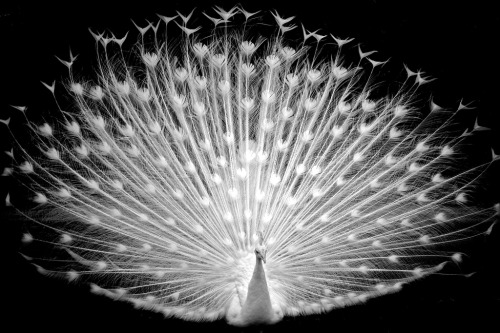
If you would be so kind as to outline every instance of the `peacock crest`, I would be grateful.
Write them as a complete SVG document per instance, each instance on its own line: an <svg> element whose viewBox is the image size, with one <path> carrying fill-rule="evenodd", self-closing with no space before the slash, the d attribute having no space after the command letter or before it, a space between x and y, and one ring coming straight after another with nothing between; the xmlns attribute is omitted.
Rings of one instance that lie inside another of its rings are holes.
<svg viewBox="0 0 500 333"><path fill-rule="evenodd" d="M462 149L476 133L486 129L477 123L472 129L457 128L456 117L470 108L464 103L450 110L431 103L430 108L423 108L419 90L431 78L405 67L405 77L390 94L376 81L386 62L351 40L312 32L275 13L251 13L237 6L228 11L216 7L205 28L192 23L193 12L160 19L138 28L138 42L128 48L130 37L91 31L97 49L98 65L92 78L82 78L74 72L75 54L60 60L70 71L66 82L44 83L60 116L37 123L27 120L32 146L19 145L14 133L13 166L4 170L5 177L12 174L27 188L36 207L31 210L17 209L31 225L23 237L27 258L44 274L90 284L93 292L186 320L208 321L223 318L236 325L278 322L282 317L319 313L399 290L403 284L440 270L447 261L461 262L460 241L490 232L498 207L486 207L474 199L474 190L498 155L481 162L466 160ZM42 258L29 251L32 246L53 246L54 257ZM268 35L256 35L257 21L269 16L272 26ZM287 39L288 33L302 29L303 39L297 42ZM359 54L353 61L343 55L349 50ZM28 118L27 107L14 107Z"/></svg>

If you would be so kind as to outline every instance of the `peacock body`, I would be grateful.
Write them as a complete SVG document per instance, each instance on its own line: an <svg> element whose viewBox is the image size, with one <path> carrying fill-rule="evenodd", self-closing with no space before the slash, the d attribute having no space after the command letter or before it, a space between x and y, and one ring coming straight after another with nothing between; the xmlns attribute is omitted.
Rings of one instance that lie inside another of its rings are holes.
<svg viewBox="0 0 500 333"><path fill-rule="evenodd" d="M374 53L352 45L354 41L303 30L303 40L294 44L285 37L298 26L273 11L275 30L263 37L256 36L253 21L262 16L236 7L228 11L216 7L214 16L206 15L213 27L205 31L191 23L191 15L161 16L159 22L140 27L136 52L126 52L127 39L92 31L98 52L97 74L90 80L77 79L73 69L76 55L60 61L69 69L69 79L63 84L43 83L55 100L61 118L37 124L27 121L35 143L34 147L19 146L10 154L17 166L4 169L4 175L14 174L30 190L36 209L20 212L32 225L22 238L28 248L41 245L55 246L55 257L39 258L35 252L27 256L41 273L89 283L93 292L182 319L204 321L226 318L232 325L271 324L286 316L320 313L399 290L403 284L441 270L446 261L461 262L463 254L455 244L490 231L498 207L485 207L474 199L474 189L498 155L486 162L466 161L462 148L472 136L486 128L476 122L472 130L457 130L455 118L469 108L463 103L454 109L442 108L432 102L429 110L422 110L419 100L420 87L431 79L405 66L406 77L388 97L375 81L384 64ZM72 100L67 108L55 92L64 86ZM344 49L358 50L359 57L351 63L344 59ZM27 107L14 107L25 115ZM181 38L171 37L180 30Z"/></svg>

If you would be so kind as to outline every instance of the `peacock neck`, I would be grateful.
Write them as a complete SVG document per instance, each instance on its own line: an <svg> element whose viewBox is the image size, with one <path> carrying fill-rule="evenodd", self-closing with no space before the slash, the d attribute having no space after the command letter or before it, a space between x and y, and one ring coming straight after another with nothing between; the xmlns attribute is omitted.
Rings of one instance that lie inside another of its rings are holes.
<svg viewBox="0 0 500 333"><path fill-rule="evenodd" d="M252 277L248 286L247 297L243 306L241 314L242 314L242 320L248 324L265 324L273 322L273 312L263 264L262 260L256 255L256 262Z"/></svg>

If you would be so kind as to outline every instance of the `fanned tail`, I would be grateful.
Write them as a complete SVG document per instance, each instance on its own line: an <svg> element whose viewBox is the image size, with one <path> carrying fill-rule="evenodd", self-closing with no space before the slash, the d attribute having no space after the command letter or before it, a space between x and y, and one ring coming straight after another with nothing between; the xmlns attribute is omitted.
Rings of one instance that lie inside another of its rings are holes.
<svg viewBox="0 0 500 333"><path fill-rule="evenodd" d="M474 136L486 129L476 122L472 129L462 127L457 119L471 111L461 103L455 110L421 102L419 92L430 79L407 68L406 76L388 96L384 86L376 81L386 62L376 60L374 52L357 48L359 56L352 64L344 59L344 52L355 44L349 39L331 38L303 29L304 41L295 45L285 37L296 27L291 20L272 13L278 27L268 38L252 36L254 15L236 7L228 11L216 8L217 18L206 15L215 26L206 32L191 23L190 16L160 17L159 23L138 27L137 52L127 53L123 46L128 40L91 31L98 51L97 71L91 81L78 80L72 66L77 59L71 52L68 60L59 60L70 70L67 84L43 83L54 98L61 117L57 122L27 123L34 146L19 146L14 157L17 167L3 170L5 175L15 174L30 191L37 209L23 214L33 225L22 242L54 248L49 254L29 257L42 273L91 283L93 292L132 302L136 306L191 320L215 320L242 309L254 265L254 247L261 233L268 251L265 269L273 307L287 315L318 313L400 289L404 283L441 270L446 262L463 260L459 244L490 231L499 207L475 199L474 192L498 157L493 151L492 159L467 159L467 147ZM333 51L325 58L319 46L327 39ZM72 99L69 105L57 93L64 85ZM181 39L170 38L173 29L182 31ZM231 21L241 22L241 28L232 28ZM25 116L27 108L15 107Z"/></svg>

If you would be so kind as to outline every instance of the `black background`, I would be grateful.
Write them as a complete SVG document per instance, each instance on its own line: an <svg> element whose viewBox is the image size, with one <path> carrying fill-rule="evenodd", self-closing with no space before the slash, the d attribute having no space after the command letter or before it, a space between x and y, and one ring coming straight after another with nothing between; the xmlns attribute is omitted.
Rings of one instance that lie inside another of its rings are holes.
<svg viewBox="0 0 500 333"><path fill-rule="evenodd" d="M479 142L487 147L493 145L500 155L498 106L494 104L499 85L488 83L499 79L495 74L497 63L489 59L498 40L499 15L479 2L460 3L442 1L438 4L422 2L352 1L303 1L299 3L268 1L240 1L247 10L276 9L285 17L293 15L309 29L344 37L354 37L367 48L380 50L380 60L390 57L438 78L431 87L437 100L448 105L457 105L461 99L474 106L481 125L492 127L492 131ZM21 2L0 5L0 36L1 40L0 65L2 69L0 81L0 118L4 119L16 112L8 105L29 105L33 113L37 106L50 105L50 97L38 81L48 82L65 77L64 67L53 57L67 58L69 46L82 59L91 59L95 55L93 39L88 32L88 26L100 31L108 28L120 37L127 31L136 32L130 19L145 26L145 19L156 20L156 13L171 16L178 10L185 15L194 7L198 7L197 15L209 8L208 1L163 1L153 4L143 1L131 3L120 2L84 1L61 4L32 4ZM497 317L500 313L500 287L496 271L499 261L499 230L495 228L491 237L477 242L469 260L477 273L471 277L433 276L404 287L400 293L371 300L365 304L335 311L325 315L285 319L277 326L265 328L265 332L298 330L303 331L313 330L363 332L443 332L459 331L492 332L499 328ZM2 264L2 276L8 280L1 284L3 304L1 330L7 333L7 324L20 330L37 329L54 331L79 330L85 329L99 331L107 329L127 331L133 330L170 332L185 331L242 331L237 328L229 327L222 321L214 323L188 323L174 319L164 319L162 315L134 309L129 305L90 294L87 286L73 285L39 276L33 267L22 260L18 254L20 230L19 223L2 207L2 243L8 246ZM0 129L2 151L10 148L4 129ZM1 194L4 198L11 181L1 177ZM237 2L219 1L215 3L227 9ZM487 201L497 202L499 198L498 188ZM1 162L5 164L9 160L2 155Z"/></svg>

